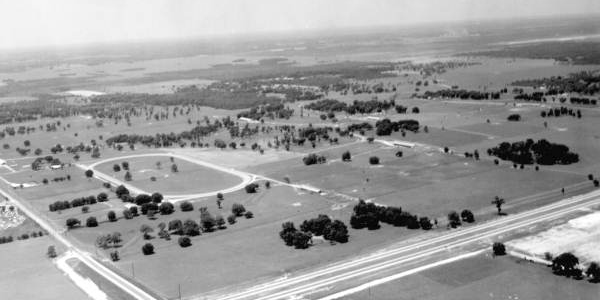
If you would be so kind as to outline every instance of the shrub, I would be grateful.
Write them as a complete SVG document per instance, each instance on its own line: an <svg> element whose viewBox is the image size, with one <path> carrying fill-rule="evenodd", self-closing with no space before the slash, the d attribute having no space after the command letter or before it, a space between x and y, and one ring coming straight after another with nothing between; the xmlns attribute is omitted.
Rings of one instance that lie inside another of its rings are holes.
<svg viewBox="0 0 600 300"><path fill-rule="evenodd" d="M176 234L182 234L183 232L183 224L181 220L176 219L174 220L169 221L168 225L168 229L169 231L173 231Z"/></svg>
<svg viewBox="0 0 600 300"><path fill-rule="evenodd" d="M128 189L125 186L121 185L116 188L115 192L117 196L117 197L121 198L122 196L126 194L129 195L130 193Z"/></svg>
<svg viewBox="0 0 600 300"><path fill-rule="evenodd" d="M110 222L114 222L117 221L116 213L112 210L107 213L107 217Z"/></svg>
<svg viewBox="0 0 600 300"><path fill-rule="evenodd" d="M349 151L345 151L342 155L342 161L351 161L351 155Z"/></svg>
<svg viewBox="0 0 600 300"><path fill-rule="evenodd" d="M189 211L193 211L194 208L192 203L188 201L185 201L181 203L180 206L181 211L185 212Z"/></svg>
<svg viewBox="0 0 600 300"><path fill-rule="evenodd" d="M112 261L115 262L119 260L120 258L118 253L119 252L115 250L115 251L110 252L110 256Z"/></svg>
<svg viewBox="0 0 600 300"><path fill-rule="evenodd" d="M200 226L194 221L190 219L188 219L183 223L182 232L185 235L191 236L195 236L200 235Z"/></svg>
<svg viewBox="0 0 600 300"><path fill-rule="evenodd" d="M133 217L133 215L129 209L124 209L122 214L125 219L132 219Z"/></svg>
<svg viewBox="0 0 600 300"><path fill-rule="evenodd" d="M98 225L97 219L94 217L89 217L86 221L86 227L97 227Z"/></svg>
<svg viewBox="0 0 600 300"><path fill-rule="evenodd" d="M57 254L54 246L52 245L48 247L47 251L47 255L49 258L53 258L57 257Z"/></svg>
<svg viewBox="0 0 600 300"><path fill-rule="evenodd" d="M419 219L420 227L424 230L430 230L432 227L431 221L426 217L422 217Z"/></svg>
<svg viewBox="0 0 600 300"><path fill-rule="evenodd" d="M246 211L244 215L246 218L246 219L250 219L253 218L253 213L250 211Z"/></svg>
<svg viewBox="0 0 600 300"><path fill-rule="evenodd" d="M159 209L160 213L164 215L170 214L174 212L174 206L172 203L168 202L164 202L160 204Z"/></svg>
<svg viewBox="0 0 600 300"><path fill-rule="evenodd" d="M97 198L98 202L104 202L108 201L108 195L106 193L102 192L98 194Z"/></svg>
<svg viewBox="0 0 600 300"><path fill-rule="evenodd" d="M310 154L302 159L305 165L322 164L326 162L326 160L325 156L313 154Z"/></svg>
<svg viewBox="0 0 600 300"><path fill-rule="evenodd" d="M232 206L232 210L231 208L232 214L233 214L237 217L242 216L246 210L244 206L240 204L236 203L235 202Z"/></svg>
<svg viewBox="0 0 600 300"><path fill-rule="evenodd" d="M505 244L499 242L495 242L492 247L493 253L496 256L501 256L506 254Z"/></svg>
<svg viewBox="0 0 600 300"><path fill-rule="evenodd" d="M129 208L129 210L132 214L133 216L137 216L138 214L138 208L135 206L133 206Z"/></svg>
<svg viewBox="0 0 600 300"><path fill-rule="evenodd" d="M579 261L577 257L570 252L566 252L561 254L553 259L552 264L552 269L554 273L558 275L571 276L576 276L580 275L581 271L577 268Z"/></svg>
<svg viewBox="0 0 600 300"><path fill-rule="evenodd" d="M70 218L66 220L66 224L69 229L70 229L81 224L81 221L77 219L73 218Z"/></svg>
<svg viewBox="0 0 600 300"><path fill-rule="evenodd" d="M465 222L469 223L473 223L475 221L473 213L469 210L466 209L461 212L461 219Z"/></svg>
<svg viewBox="0 0 600 300"><path fill-rule="evenodd" d="M323 235L326 227L330 225L332 221L327 215L322 215L322 214L315 218L309 220L305 220L300 226L300 230L303 231L312 233L314 235L319 236Z"/></svg>
<svg viewBox="0 0 600 300"><path fill-rule="evenodd" d="M456 228L456 227L461 225L460 217L456 211L451 211L448 215L448 220L449 224L452 228Z"/></svg>
<svg viewBox="0 0 600 300"><path fill-rule="evenodd" d="M213 231L213 230L216 225L216 221L215 219L210 213L206 207L203 207L199 210L201 211L200 218L200 222L204 231L210 232Z"/></svg>
<svg viewBox="0 0 600 300"><path fill-rule="evenodd" d="M215 219L218 229L224 229L225 227L226 222L222 215L218 214Z"/></svg>
<svg viewBox="0 0 600 300"><path fill-rule="evenodd" d="M379 158L376 156L371 156L369 159L369 163L372 165L376 165L379 164Z"/></svg>
<svg viewBox="0 0 600 300"><path fill-rule="evenodd" d="M178 242L179 245L183 248L191 246L191 241L189 237L183 236L181 237L179 237Z"/></svg>
<svg viewBox="0 0 600 300"><path fill-rule="evenodd" d="M142 248L142 253L145 255L150 255L154 253L154 246L150 243L146 243Z"/></svg>
<svg viewBox="0 0 600 300"><path fill-rule="evenodd" d="M236 215L234 214L232 214L227 217L227 221L230 225L231 223L231 225L236 223Z"/></svg>
<svg viewBox="0 0 600 300"><path fill-rule="evenodd" d="M248 193L256 193L256 191L259 187L258 184L254 183L251 183L245 186L245 191Z"/></svg>
<svg viewBox="0 0 600 300"><path fill-rule="evenodd" d="M519 121L521 120L521 116L518 114L512 114L507 117L508 122L509 121Z"/></svg>
<svg viewBox="0 0 600 300"><path fill-rule="evenodd" d="M89 207L87 206L83 206L81 210L83 214L84 213L88 213L89 211Z"/></svg>

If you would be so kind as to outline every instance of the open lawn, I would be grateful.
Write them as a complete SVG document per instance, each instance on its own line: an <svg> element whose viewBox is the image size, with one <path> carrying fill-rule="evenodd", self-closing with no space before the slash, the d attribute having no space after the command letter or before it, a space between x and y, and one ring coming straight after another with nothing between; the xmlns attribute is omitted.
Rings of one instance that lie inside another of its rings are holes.
<svg viewBox="0 0 600 300"><path fill-rule="evenodd" d="M88 296L79 289L64 275L53 265L51 259L47 258L46 253L48 246L55 243L47 237L42 237L0 245L2 253L0 260L3 270L0 274L0 287L3 299L25 299L56 300L54 299L77 300L86 299Z"/></svg>
<svg viewBox="0 0 600 300"><path fill-rule="evenodd" d="M158 192L169 195L203 193L221 190L233 186L240 183L241 179L231 174L223 172L199 165L180 159L175 159L172 163L168 157L162 156L154 157L141 157L110 161L98 165L97 169L103 173L110 175L120 180L124 180L124 177L127 171L123 170L116 172L112 169L114 164L121 164L125 161L129 163L129 171L133 179L129 183L143 190L150 192ZM177 172L173 172L172 168L173 164L177 166ZM155 181L150 180L154 177Z"/></svg>
<svg viewBox="0 0 600 300"><path fill-rule="evenodd" d="M354 294L344 297L345 300L371 299L376 300L402 300L406 299L445 300L517 299L540 300L557 300L570 299L591 300L600 298L600 285L554 275L548 267L543 266L510 257L498 257L494 258L487 254L431 269Z"/></svg>

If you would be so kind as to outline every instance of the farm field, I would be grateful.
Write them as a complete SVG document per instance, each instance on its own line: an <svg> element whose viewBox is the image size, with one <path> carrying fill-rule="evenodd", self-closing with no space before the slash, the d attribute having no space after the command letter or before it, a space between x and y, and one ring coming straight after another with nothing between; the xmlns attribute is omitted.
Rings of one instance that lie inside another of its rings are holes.
<svg viewBox="0 0 600 300"><path fill-rule="evenodd" d="M506 256L493 258L490 254L483 254L473 258L434 268L394 281L342 298L346 300L365 299L381 300L404 299L444 299L466 300L471 299L547 299L551 300L572 299L575 294L577 299L587 300L597 299L600 294L600 287L584 280L580 281L554 275L548 267L538 265L519 259Z"/></svg>
<svg viewBox="0 0 600 300"><path fill-rule="evenodd" d="M10 299L39 299L43 300L58 299L77 300L84 299L88 296L82 291L63 274L52 262L46 255L47 247L55 243L49 237L40 237L22 241L17 241L10 243L1 245L3 255L0 256L0 263L3 267L3 271L0 275L0 289L2 289L3 298Z"/></svg>

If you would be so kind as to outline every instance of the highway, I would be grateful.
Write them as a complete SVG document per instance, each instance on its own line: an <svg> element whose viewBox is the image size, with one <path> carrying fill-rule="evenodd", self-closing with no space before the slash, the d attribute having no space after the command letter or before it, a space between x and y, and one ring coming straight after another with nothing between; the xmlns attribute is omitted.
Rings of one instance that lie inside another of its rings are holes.
<svg viewBox="0 0 600 300"><path fill-rule="evenodd" d="M588 207L600 204L600 191L595 190L590 193L570 198L545 206L518 214L511 215L480 224L450 231L415 242L404 242L380 251L313 270L290 275L270 281L257 283L243 289L228 288L203 295L194 299L240 300L246 299L261 300L292 299L336 299L338 295L346 295L345 291L351 290L357 286L367 284L395 272L405 272L422 267L427 264L433 264L454 255L453 251L460 253L460 248L467 246L475 250L489 249L489 244L495 237L528 227L540 222L550 221L567 214L575 212Z"/></svg>
<svg viewBox="0 0 600 300"><path fill-rule="evenodd" d="M13 204L30 218L38 224L54 238L65 246L73 255L75 257L102 276L124 291L137 299L144 300L155 300L156 298L149 294L111 270L106 267L97 261L88 253L78 249L68 240L63 235L63 234L43 218L38 216L27 204L14 197L9 193L1 189L0 188L0 193L8 200L12 202Z"/></svg>

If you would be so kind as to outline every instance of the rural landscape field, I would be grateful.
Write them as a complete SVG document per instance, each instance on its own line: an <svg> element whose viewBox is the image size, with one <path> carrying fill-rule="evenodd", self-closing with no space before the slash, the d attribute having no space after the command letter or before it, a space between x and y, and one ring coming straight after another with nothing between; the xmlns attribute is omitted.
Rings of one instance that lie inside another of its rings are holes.
<svg viewBox="0 0 600 300"><path fill-rule="evenodd" d="M459 20L358 28L344 28L154 40L102 42L54 47L46 46L0 50L0 264L2 299L306 299L600 299L600 84L600 6L591 3L592 10L586 14Z"/></svg>

